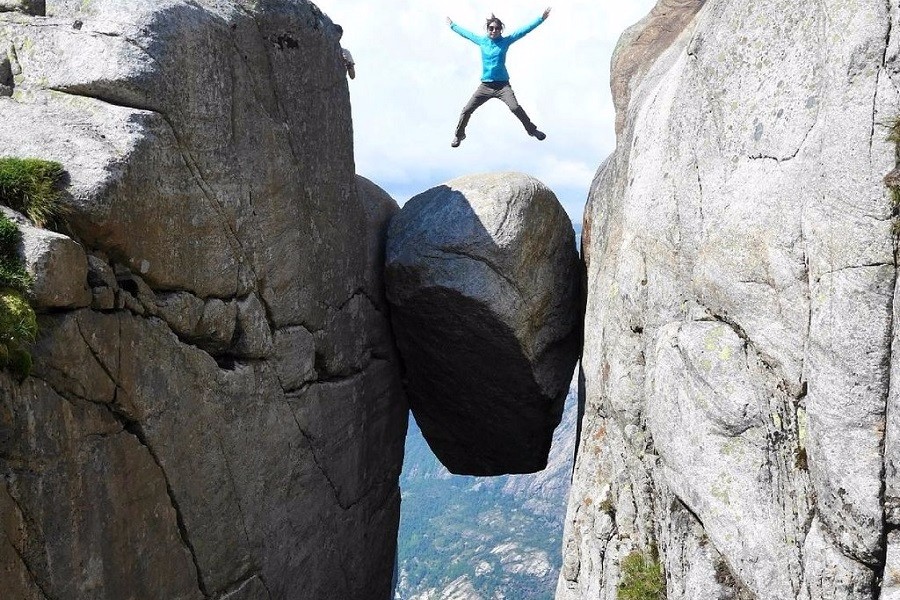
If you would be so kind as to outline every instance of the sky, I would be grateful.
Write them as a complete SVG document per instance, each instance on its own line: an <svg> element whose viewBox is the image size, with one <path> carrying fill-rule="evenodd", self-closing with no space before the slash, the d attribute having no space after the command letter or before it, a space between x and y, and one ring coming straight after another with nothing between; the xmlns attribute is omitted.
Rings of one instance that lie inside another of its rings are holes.
<svg viewBox="0 0 900 600"><path fill-rule="evenodd" d="M609 86L609 60L621 32L647 14L656 1L600 2L593 0L564 0L549 4L525 0L314 0L315 4L344 29L342 45L351 52L356 64L356 79L349 81L353 120L356 172L378 184L402 205L408 198L459 176L496 171L517 171L532 175L552 189L574 222L580 223L589 187L597 168L615 147L614 114ZM511 82L519 103L548 138L542 142L530 137L501 100L490 100L473 114L460 148L450 148L459 113L480 82L481 68L479 47L451 31L445 20L448 16L463 27L483 36L485 20L492 12L504 21L507 33L536 19L548 5L553 7L548 20L511 47L506 60Z"/></svg>

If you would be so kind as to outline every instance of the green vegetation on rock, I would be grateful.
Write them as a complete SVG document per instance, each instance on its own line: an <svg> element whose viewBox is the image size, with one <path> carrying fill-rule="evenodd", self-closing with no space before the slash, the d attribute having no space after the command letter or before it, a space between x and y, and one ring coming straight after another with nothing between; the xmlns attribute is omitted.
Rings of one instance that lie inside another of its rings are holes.
<svg viewBox="0 0 900 600"><path fill-rule="evenodd" d="M892 227L892 232L896 235L900 236L900 167L894 167L896 168L885 176L884 181L890 192L893 224ZM900 115L886 124L888 130L888 134L886 140L895 144L897 154L900 155Z"/></svg>
<svg viewBox="0 0 900 600"><path fill-rule="evenodd" d="M17 224L0 212L0 290L7 289L25 293L31 285L31 278L25 269L17 254L17 247L21 237Z"/></svg>
<svg viewBox="0 0 900 600"><path fill-rule="evenodd" d="M640 552L632 552L621 562L621 569L622 577L618 587L617 600L665 600L665 579L662 567L657 559Z"/></svg>
<svg viewBox="0 0 900 600"><path fill-rule="evenodd" d="M16 224L0 212L0 369L7 369L22 379L26 377L31 369L31 357L25 347L34 340L37 332L36 315L24 295L31 284L31 279L17 255L17 245L22 235Z"/></svg>
<svg viewBox="0 0 900 600"><path fill-rule="evenodd" d="M898 116L888 122L886 125L888 129L888 134L886 137L886 141L892 142L896 144L900 144L900 116Z"/></svg>
<svg viewBox="0 0 900 600"><path fill-rule="evenodd" d="M891 197L892 217L893 218L892 231L895 235L900 235L900 187L891 185L889 185L890 197Z"/></svg>
<svg viewBox="0 0 900 600"><path fill-rule="evenodd" d="M61 213L60 193L59 189L64 171L60 163L31 158L1 157L0 162L0 203L24 214L39 226L45 226Z"/></svg>
<svg viewBox="0 0 900 600"><path fill-rule="evenodd" d="M26 377L30 372L32 360L30 354L24 346L33 342L37 333L37 323L35 313L24 296L19 292L12 290L0 290L0 368L7 369L20 378Z"/></svg>

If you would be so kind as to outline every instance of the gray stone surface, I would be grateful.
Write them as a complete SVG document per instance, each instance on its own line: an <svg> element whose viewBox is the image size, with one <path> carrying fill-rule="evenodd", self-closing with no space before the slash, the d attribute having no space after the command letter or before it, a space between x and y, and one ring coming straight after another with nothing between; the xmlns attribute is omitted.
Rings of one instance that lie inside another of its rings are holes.
<svg viewBox="0 0 900 600"><path fill-rule="evenodd" d="M532 472L545 467L554 428L560 420L563 403L577 356L580 328L580 272L571 223L554 195L542 183L526 175L508 172L461 177L412 198L391 222L387 248L386 283L394 329L404 361L411 407L427 441L443 464L453 473L481 475Z"/></svg>
<svg viewBox="0 0 900 600"><path fill-rule="evenodd" d="M885 568L881 591L881 600L896 600L900 599L900 531L895 530L889 533L887 540L887 552L885 560Z"/></svg>
<svg viewBox="0 0 900 600"><path fill-rule="evenodd" d="M649 14L625 31L615 49L611 62L611 71L610 86L616 111L616 134L621 133L625 125L628 108L632 91L638 87L643 77L656 60L677 38L690 23L706 0L660 0L651 10Z"/></svg>
<svg viewBox="0 0 900 600"><path fill-rule="evenodd" d="M328 600L386 599L390 594L400 502L398 484L408 414L382 292L384 228L391 209L382 196L371 206L375 185L360 185L354 173L349 98L338 46L327 17L305 0L238 1L47 1L47 17L0 13L0 41L10 80L0 101L0 153L58 160L68 172L67 227L83 248L80 264L65 275L81 295L74 305L56 301L41 319L33 374L20 385L0 373L0 561L0 597L115 600L130 598L273 600L304 597ZM50 268L37 272L39 287L64 295Z"/></svg>
<svg viewBox="0 0 900 600"><path fill-rule="evenodd" d="M766 368L755 351L726 323L711 321L667 324L658 331L646 409L647 426L657 452L664 459L659 468L662 481L699 519L715 548L729 559L732 570L752 590L765 590L773 597L792 597L791 581L802 577L800 544L810 512L809 485L805 472L794 470L794 451L799 445L796 419L790 399L767 381ZM770 477L772 467L785 470L779 478Z"/></svg>
<svg viewBox="0 0 900 600"><path fill-rule="evenodd" d="M886 140L888 122L900 112L898 8L894 3L707 0L690 20L672 2L660 1L652 15L622 37L612 80L628 82L616 152L598 170L585 214L584 250L589 262L584 352L585 411L570 503L558 600L613 599L620 575L616 556L656 547L667 570L668 600L694 597L772 599L874 599L898 548L891 531L900 525L898 418L894 373L896 263L891 200L883 178L897 166L896 147ZM649 29L661 12L673 12L674 35L664 36ZM605 499L611 523L597 516L597 501ZM707 540L715 552L698 552L697 539ZM672 505L684 506L694 518L682 519ZM645 53L641 39L659 40Z"/></svg>
<svg viewBox="0 0 900 600"><path fill-rule="evenodd" d="M91 301L91 291L87 280L88 268L88 259L81 245L66 235L36 227L29 219L22 214L5 206L0 206L0 212L17 224L22 237L18 250L19 256L26 269L34 280L30 292L30 301L37 310L64 308L81 308L89 305Z"/></svg>
<svg viewBox="0 0 900 600"><path fill-rule="evenodd" d="M387 304L385 294L384 271L384 265L388 232L391 220L400 209L396 201L381 188L371 181L357 174L357 191L366 214L366 221L369 225L369 231L376 235L369 235L365 241L366 245L366 288L371 296L370 299L379 310L383 310Z"/></svg>
<svg viewBox="0 0 900 600"><path fill-rule="evenodd" d="M87 286L88 263L83 248L76 242L67 236L50 231L28 226L19 226L22 236L22 252L26 269L34 279L30 297L33 304L37 309L79 308L89 306L91 299L91 293Z"/></svg>

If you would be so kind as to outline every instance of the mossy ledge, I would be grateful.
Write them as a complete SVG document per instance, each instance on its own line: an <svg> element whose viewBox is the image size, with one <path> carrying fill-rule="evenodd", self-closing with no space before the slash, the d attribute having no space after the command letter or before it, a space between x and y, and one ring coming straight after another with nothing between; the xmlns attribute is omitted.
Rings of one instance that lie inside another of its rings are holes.
<svg viewBox="0 0 900 600"><path fill-rule="evenodd" d="M34 340L37 333L37 325L35 312L26 299L26 294L31 284L31 277L26 271L18 255L17 249L21 236L18 225L0 212L0 368L7 369L21 379L29 374L32 360L26 346Z"/></svg>
<svg viewBox="0 0 900 600"><path fill-rule="evenodd" d="M18 378L23 379L30 373L32 361L28 348L37 335L37 321L35 312L26 297L33 281L17 251L22 237L18 225L11 219L0 212L0 369L8 370ZM60 184L64 171L59 163L31 158L2 157L0 161L0 204L22 213L39 226L45 225L60 215Z"/></svg>

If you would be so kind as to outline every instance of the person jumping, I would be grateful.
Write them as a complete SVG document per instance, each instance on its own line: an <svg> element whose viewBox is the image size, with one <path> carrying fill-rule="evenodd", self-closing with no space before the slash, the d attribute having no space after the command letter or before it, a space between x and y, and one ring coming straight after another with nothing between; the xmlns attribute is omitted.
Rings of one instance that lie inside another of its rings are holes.
<svg viewBox="0 0 900 600"><path fill-rule="evenodd" d="M454 32L478 45L481 50L483 72L480 85L462 110L451 147L458 147L465 138L465 129L471 116L475 110L491 98L500 98L522 123L529 135L543 141L546 135L533 124L524 110L518 103L509 81L509 75L505 65L507 52L510 45L525 36L548 18L552 8L548 7L538 19L506 36L502 35L504 24L493 13L486 21L487 37L479 36L457 25L447 16L447 22Z"/></svg>

